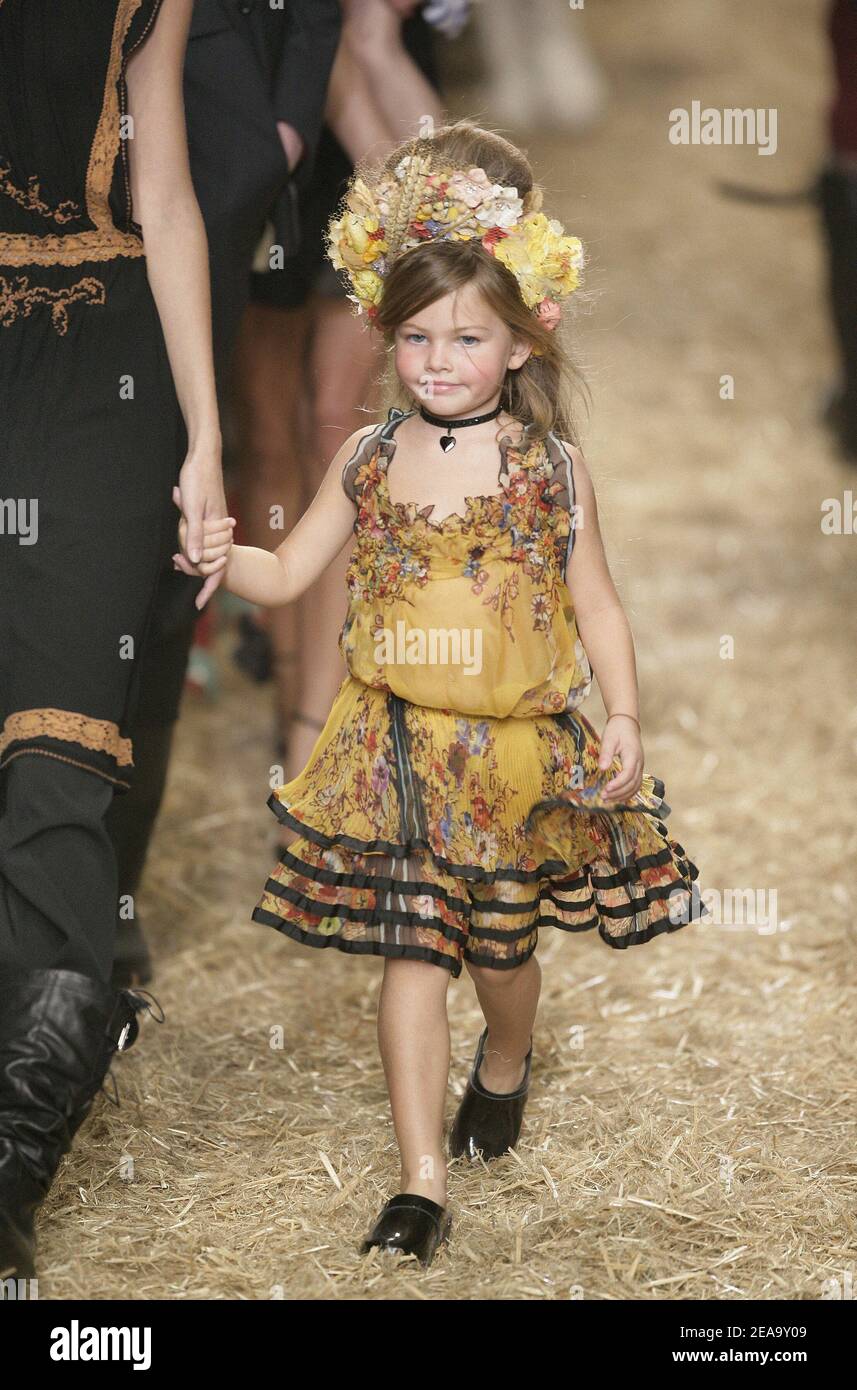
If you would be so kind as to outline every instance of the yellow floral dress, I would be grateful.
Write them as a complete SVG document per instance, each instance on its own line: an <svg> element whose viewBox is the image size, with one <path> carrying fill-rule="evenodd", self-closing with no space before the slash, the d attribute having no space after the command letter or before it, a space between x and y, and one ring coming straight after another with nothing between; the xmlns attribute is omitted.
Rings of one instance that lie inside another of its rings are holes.
<svg viewBox="0 0 857 1390"><path fill-rule="evenodd" d="M596 928L607 945L623 949L708 914L695 886L698 869L666 831L664 785L649 773L628 803L606 802L602 788L621 767L617 758L606 771L598 769L600 738L577 707L590 691L592 676L564 579L575 537L572 459L557 436L500 440L499 493L466 498L466 512L431 521L431 508L391 501L386 471L396 446L395 429L409 415L393 408L386 422L365 436L343 470L342 485L357 507L356 540L347 575L349 606L339 641L348 671L305 768L298 777L274 791L267 804L302 837L282 852L251 918L308 945L428 961L460 975L463 960L499 969L519 966L534 952L541 925L575 932Z"/></svg>

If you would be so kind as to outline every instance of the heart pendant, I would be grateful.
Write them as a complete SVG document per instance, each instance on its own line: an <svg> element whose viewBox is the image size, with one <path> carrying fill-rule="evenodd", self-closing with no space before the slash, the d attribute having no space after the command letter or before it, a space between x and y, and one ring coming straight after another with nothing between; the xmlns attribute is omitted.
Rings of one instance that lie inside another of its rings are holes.
<svg viewBox="0 0 857 1390"><path fill-rule="evenodd" d="M439 442L442 449L445 453L450 451L455 446L456 442L455 438L451 435L441 435Z"/></svg>

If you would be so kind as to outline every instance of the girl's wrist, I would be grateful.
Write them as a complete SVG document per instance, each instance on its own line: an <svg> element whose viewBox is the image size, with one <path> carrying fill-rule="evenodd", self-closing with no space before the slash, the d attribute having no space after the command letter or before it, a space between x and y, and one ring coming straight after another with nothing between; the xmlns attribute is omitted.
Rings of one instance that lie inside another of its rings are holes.
<svg viewBox="0 0 857 1390"><path fill-rule="evenodd" d="M607 723L611 719L618 717L629 718L637 725L638 730L642 731L639 719L637 717L627 713L618 711L609 714L608 716Z"/></svg>

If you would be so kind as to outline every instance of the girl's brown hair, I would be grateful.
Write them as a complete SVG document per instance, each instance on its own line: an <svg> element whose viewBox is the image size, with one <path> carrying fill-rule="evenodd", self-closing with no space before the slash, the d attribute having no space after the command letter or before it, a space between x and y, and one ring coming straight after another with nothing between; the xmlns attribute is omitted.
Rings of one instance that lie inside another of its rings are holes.
<svg viewBox="0 0 857 1390"><path fill-rule="evenodd" d="M391 348L395 328L438 299L467 285L473 285L515 336L541 349L541 356L530 355L520 368L507 370L501 393L501 406L514 418L530 426L533 439L542 439L550 430L576 446L579 442L575 404L578 392L590 402L589 389L568 348L568 300L563 307L563 319L556 329L548 330L524 302L514 275L475 239L464 241L437 239L405 252L388 270L375 323ZM532 169L522 152L502 136L464 119L437 129L423 140L432 152L432 167L466 170L481 167L492 182L517 188L525 214L540 210L543 193L534 184ZM399 380L390 361L383 380L385 406L413 409L413 398ZM413 149L413 140L401 143L375 171L362 174L370 185L384 173L392 173L402 157ZM572 296L579 303L584 296L579 289Z"/></svg>

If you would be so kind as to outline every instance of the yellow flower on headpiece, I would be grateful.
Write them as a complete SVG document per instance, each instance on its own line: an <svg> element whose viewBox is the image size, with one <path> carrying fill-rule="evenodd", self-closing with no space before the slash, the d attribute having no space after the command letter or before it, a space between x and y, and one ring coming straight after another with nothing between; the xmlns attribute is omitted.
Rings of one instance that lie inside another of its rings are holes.
<svg viewBox="0 0 857 1390"><path fill-rule="evenodd" d="M375 306L380 303L383 291L383 278L372 270L358 270L351 273L351 281L357 298L364 307Z"/></svg>
<svg viewBox="0 0 857 1390"><path fill-rule="evenodd" d="M379 258L387 248L385 242L376 235L380 229L377 217L361 217L349 210L340 220L330 223L331 259L336 269L359 271Z"/></svg>
<svg viewBox="0 0 857 1390"><path fill-rule="evenodd" d="M493 254L517 277L525 303L532 309L545 297L558 298L569 294L580 285L579 269L582 263L582 245L578 238L564 236L561 223L539 212L530 214L504 238L497 240Z"/></svg>

